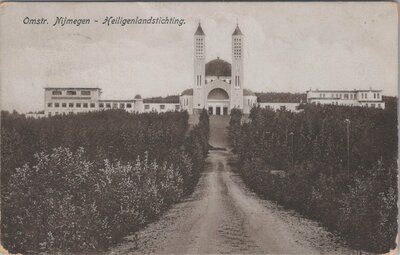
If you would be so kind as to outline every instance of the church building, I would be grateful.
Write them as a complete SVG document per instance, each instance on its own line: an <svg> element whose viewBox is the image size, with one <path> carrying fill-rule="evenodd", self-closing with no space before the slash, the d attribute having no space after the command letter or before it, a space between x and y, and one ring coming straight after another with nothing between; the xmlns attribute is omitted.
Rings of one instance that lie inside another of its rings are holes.
<svg viewBox="0 0 400 255"><path fill-rule="evenodd" d="M206 36L200 23L194 35L194 61L193 88L183 91L180 97L180 104L182 109L187 111L191 114L198 112L203 109L206 109L210 115L226 115L230 114L231 109L240 109L246 114L250 113L251 108L257 105L257 97L252 91L245 89L243 60L244 54L244 36L237 24L232 36L232 40L231 44L232 50L232 64L219 58L210 61L206 63Z"/></svg>

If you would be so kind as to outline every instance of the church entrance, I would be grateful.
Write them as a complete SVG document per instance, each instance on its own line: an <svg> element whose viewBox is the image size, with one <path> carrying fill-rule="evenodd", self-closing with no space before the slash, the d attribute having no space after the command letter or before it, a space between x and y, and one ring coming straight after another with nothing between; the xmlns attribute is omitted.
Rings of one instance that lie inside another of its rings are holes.
<svg viewBox="0 0 400 255"><path fill-rule="evenodd" d="M228 94L226 91L220 88L216 88L212 90L211 90L207 98L208 111L209 115L228 115L229 113L229 104L230 102Z"/></svg>

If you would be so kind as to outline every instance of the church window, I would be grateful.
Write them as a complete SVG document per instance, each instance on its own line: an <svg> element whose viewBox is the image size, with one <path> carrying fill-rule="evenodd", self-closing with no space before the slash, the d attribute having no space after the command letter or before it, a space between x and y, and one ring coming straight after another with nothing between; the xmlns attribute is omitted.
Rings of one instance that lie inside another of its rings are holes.
<svg viewBox="0 0 400 255"><path fill-rule="evenodd" d="M106 103L106 108L111 108L111 104L110 103Z"/></svg>
<svg viewBox="0 0 400 255"><path fill-rule="evenodd" d="M101 108L104 108L104 103L99 103L99 107Z"/></svg>
<svg viewBox="0 0 400 255"><path fill-rule="evenodd" d="M76 103L76 107L79 108L81 107L81 103Z"/></svg>
<svg viewBox="0 0 400 255"><path fill-rule="evenodd" d="M163 110L165 109L165 105L160 105L160 109Z"/></svg>
<svg viewBox="0 0 400 255"><path fill-rule="evenodd" d="M131 103L127 103L127 108L132 108L132 104Z"/></svg>
<svg viewBox="0 0 400 255"><path fill-rule="evenodd" d="M150 105L146 105L145 104L144 109L148 109L146 110L150 109Z"/></svg>
<svg viewBox="0 0 400 255"><path fill-rule="evenodd" d="M52 107L52 103L48 103L47 105L48 107Z"/></svg>
<svg viewBox="0 0 400 255"><path fill-rule="evenodd" d="M92 93L89 91L81 91L81 95L89 95Z"/></svg>
<svg viewBox="0 0 400 255"><path fill-rule="evenodd" d="M59 107L59 103L55 103L55 107Z"/></svg>
<svg viewBox="0 0 400 255"><path fill-rule="evenodd" d="M69 95L76 95L76 91L67 91L66 94Z"/></svg>
<svg viewBox="0 0 400 255"><path fill-rule="evenodd" d="M95 107L95 103L90 103L90 107L93 108Z"/></svg>
<svg viewBox="0 0 400 255"><path fill-rule="evenodd" d="M120 103L120 108L123 109L125 108L125 104L124 103Z"/></svg>
<svg viewBox="0 0 400 255"><path fill-rule="evenodd" d="M62 95L62 92L60 91L54 91L53 90L52 95Z"/></svg>
<svg viewBox="0 0 400 255"><path fill-rule="evenodd" d="M197 75L197 86L200 87L201 87L201 82L202 78L201 80L201 75Z"/></svg>
<svg viewBox="0 0 400 255"><path fill-rule="evenodd" d="M65 108L67 107L67 104L66 103L62 103L62 107Z"/></svg>
<svg viewBox="0 0 400 255"><path fill-rule="evenodd" d="M83 103L83 107L85 108L88 108L88 103Z"/></svg>
<svg viewBox="0 0 400 255"><path fill-rule="evenodd" d="M69 107L71 108L74 107L74 103L69 103Z"/></svg>

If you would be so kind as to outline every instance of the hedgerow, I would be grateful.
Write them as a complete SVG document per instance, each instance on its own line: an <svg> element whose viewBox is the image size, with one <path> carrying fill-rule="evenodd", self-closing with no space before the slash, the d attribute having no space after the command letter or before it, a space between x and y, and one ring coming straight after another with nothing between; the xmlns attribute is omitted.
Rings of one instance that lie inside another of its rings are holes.
<svg viewBox="0 0 400 255"><path fill-rule="evenodd" d="M395 241L397 230L397 131L397 118L396 107L388 107L386 110L356 107L306 105L301 113L253 108L249 117L250 122L241 124L241 112L232 111L229 133L230 143L238 157L237 169L244 180L254 191L264 197L278 202L286 207L294 209L306 216L319 221L330 230L339 232L349 245L355 249L376 253L385 253L396 246ZM350 119L349 170L347 166L347 129L345 119Z"/></svg>
<svg viewBox="0 0 400 255"><path fill-rule="evenodd" d="M64 116L57 116L45 119L27 119L22 115L2 112L2 173L2 245L11 252L29 253L52 252L87 252L104 250L127 234L138 230L150 221L154 220L170 206L192 191L200 175L208 149L208 117L205 111L201 114L199 124L189 130L187 112L132 114L122 111L108 111Z"/></svg>

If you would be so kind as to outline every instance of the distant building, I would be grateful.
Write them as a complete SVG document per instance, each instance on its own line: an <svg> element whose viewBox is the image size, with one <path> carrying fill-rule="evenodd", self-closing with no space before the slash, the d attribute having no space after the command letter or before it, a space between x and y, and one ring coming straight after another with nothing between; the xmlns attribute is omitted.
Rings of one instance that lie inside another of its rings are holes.
<svg viewBox="0 0 400 255"><path fill-rule="evenodd" d="M316 104L346 105L347 106L360 106L367 107L378 108L385 109L385 104L382 100L382 90L375 90L369 89L371 90L311 90L307 91L307 103Z"/></svg>
<svg viewBox="0 0 400 255"><path fill-rule="evenodd" d="M206 41L205 34L200 24L194 34L194 57L193 87L185 90L178 96L170 96L166 98L157 97L144 99L139 95L127 100L109 100L101 98L101 89L97 87L69 87L65 88L51 87L45 88L44 109L44 114L30 114L29 117L39 117L115 109L121 109L131 112L162 112L186 110L190 115L204 109L211 115L228 115L232 109L240 109L245 114L249 114L252 107L258 106L275 110L283 110L296 112L300 111L299 106L303 100L292 100L288 101L283 98L270 98L258 103L256 94L245 88L243 59L244 55L244 36L237 24L232 36L232 64L219 58L206 62ZM352 91L326 90L308 90L307 95L307 103L374 107L385 109L385 104L382 100L381 90L356 90Z"/></svg>
<svg viewBox="0 0 400 255"><path fill-rule="evenodd" d="M116 109L122 109L131 112L163 112L179 110L181 109L179 102L180 101L167 103L163 102L157 102L157 100L153 100L149 103L144 103L144 101L140 95L136 95L133 99L123 100L113 100L101 99L101 88L74 88L70 87L66 88L49 87L45 89L45 105L44 116L51 117L49 116L62 115L94 111L98 111ZM31 117L36 117L38 116L28 115Z"/></svg>

